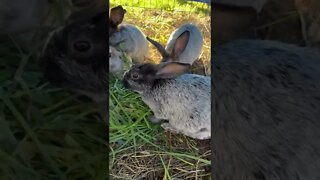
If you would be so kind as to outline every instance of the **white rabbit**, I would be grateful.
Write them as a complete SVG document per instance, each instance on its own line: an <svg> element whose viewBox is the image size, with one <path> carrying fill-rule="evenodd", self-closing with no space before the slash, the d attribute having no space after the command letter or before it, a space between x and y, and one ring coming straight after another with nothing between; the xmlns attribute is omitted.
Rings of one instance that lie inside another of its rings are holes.
<svg viewBox="0 0 320 180"><path fill-rule="evenodd" d="M137 27L133 25L127 24L121 24L124 18L124 13L125 15L126 11L122 6L119 6L112 8L110 12L109 23L109 44L120 49L124 52L127 53L128 56L132 58L133 63L140 63L144 61L147 57L149 48L147 39L143 32Z"/></svg>
<svg viewBox="0 0 320 180"><path fill-rule="evenodd" d="M184 63L192 65L200 56L202 51L203 42L203 38L200 31L199 30L196 25L189 23L183 25L177 29L173 32L171 34L167 43L166 48L165 48L159 43L147 37L147 40L153 44L155 46L162 56L162 58L161 62L173 61L176 62Z"/></svg>

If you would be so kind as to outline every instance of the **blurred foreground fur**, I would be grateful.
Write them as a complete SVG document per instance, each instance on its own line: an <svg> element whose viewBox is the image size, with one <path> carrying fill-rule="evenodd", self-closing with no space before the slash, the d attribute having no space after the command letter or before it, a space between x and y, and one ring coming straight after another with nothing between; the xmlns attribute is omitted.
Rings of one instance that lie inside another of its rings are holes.
<svg viewBox="0 0 320 180"><path fill-rule="evenodd" d="M302 48L292 45L269 41L249 40L235 40L215 47L212 61L213 71L213 112L214 116L213 123L213 133L212 137L214 150L213 170L214 180L264 180L286 179L295 180L320 180L320 90L320 54L312 49Z"/></svg>
<svg viewBox="0 0 320 180"><path fill-rule="evenodd" d="M107 72L108 60L107 51L108 47L106 42L107 36L107 11L106 6L97 6L93 5L73 12L67 20L66 25L52 33L49 38L41 58L41 63L45 77L51 82L59 86L70 89L78 93L86 95L90 97L99 104L102 112L102 115L106 122L108 117L107 108Z"/></svg>

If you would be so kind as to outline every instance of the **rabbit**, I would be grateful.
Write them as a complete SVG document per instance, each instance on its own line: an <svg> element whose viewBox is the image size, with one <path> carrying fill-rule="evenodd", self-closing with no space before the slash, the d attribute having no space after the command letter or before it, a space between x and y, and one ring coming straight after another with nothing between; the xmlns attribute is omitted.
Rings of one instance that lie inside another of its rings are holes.
<svg viewBox="0 0 320 180"><path fill-rule="evenodd" d="M154 40L148 37L147 36L147 40L155 46L160 53L162 57L161 63L162 62L166 62L171 61L185 63L192 65L195 61L199 58L202 51L203 43L203 38L200 31L197 27L196 25L189 23L183 25L171 33L165 49L161 44Z"/></svg>
<svg viewBox="0 0 320 180"><path fill-rule="evenodd" d="M107 47L107 10L104 8L90 9L83 9L72 13L69 18L66 25L54 31L50 36L41 55L41 65L45 77L52 83L64 88L70 89L78 93L86 95L90 97L100 105L103 115L104 120L107 122L107 92L108 82L107 84L108 68L107 70L108 58L106 53Z"/></svg>
<svg viewBox="0 0 320 180"><path fill-rule="evenodd" d="M181 133L187 136L197 139L210 139L211 135L211 103L210 99L211 93L211 82L210 77L193 74L184 73L190 68L190 65L178 62L166 62L158 64L147 63L135 65L124 75L123 82L124 87L139 93L143 100L151 109L155 115L150 120L155 123L162 123L161 126L166 130L175 133Z"/></svg>
<svg viewBox="0 0 320 180"><path fill-rule="evenodd" d="M320 179L320 82L320 53L314 50L283 43L264 40L244 40L240 39L231 41L215 46L213 50L212 70L213 124L212 139L214 150L214 158L212 162L213 180L276 180L280 179L301 180L316 180Z"/></svg>
<svg viewBox="0 0 320 180"><path fill-rule="evenodd" d="M112 8L110 12L109 25L109 44L120 49L121 51L126 52L128 56L132 58L133 63L141 63L148 58L148 53L149 49L148 42L145 35L144 34L139 28L133 25L127 24L121 24L124 18L124 13L125 15L126 11L120 4L119 6Z"/></svg>
<svg viewBox="0 0 320 180"><path fill-rule="evenodd" d="M124 63L123 61L121 52L118 51L115 47L111 46L109 46L109 73L116 75L122 74L122 73L124 69Z"/></svg>

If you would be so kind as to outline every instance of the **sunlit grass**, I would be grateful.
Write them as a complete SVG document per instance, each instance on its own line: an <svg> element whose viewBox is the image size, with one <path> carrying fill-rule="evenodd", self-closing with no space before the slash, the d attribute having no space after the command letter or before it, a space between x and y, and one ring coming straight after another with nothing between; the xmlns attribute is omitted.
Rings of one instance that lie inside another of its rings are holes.
<svg viewBox="0 0 320 180"><path fill-rule="evenodd" d="M110 122L109 139L110 143L109 160L109 165L110 173L113 177L121 179L135 179L143 177L150 179L155 179L161 177L165 179L179 178L186 179L201 179L210 173L204 170L209 167L211 163L209 159L211 154L209 143L206 148L202 148L196 140L182 135L178 135L167 133L158 125L153 124L148 120L152 114L151 110L145 105L139 96L135 93L126 89L122 85L121 80L113 78L109 80L109 112ZM155 1L141 1L111 1L111 7L121 4L127 11L123 22L136 25L148 36L156 40L165 45L171 33L182 24L189 22L194 23L198 26L202 33L204 38L204 44L202 58L204 72L209 75L211 71L210 62L211 38L210 20L210 16L202 11L197 11L194 5L192 8L189 4L182 5L171 1L163 1L165 7L159 5L162 1L155 2ZM156 49L150 45L149 61L158 63L161 57ZM138 8L129 6L139 6Z"/></svg>

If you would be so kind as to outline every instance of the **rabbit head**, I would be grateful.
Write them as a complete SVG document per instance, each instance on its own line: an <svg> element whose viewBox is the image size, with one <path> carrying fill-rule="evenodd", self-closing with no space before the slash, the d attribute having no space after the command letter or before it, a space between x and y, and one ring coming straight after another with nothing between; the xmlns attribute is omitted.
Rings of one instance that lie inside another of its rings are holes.
<svg viewBox="0 0 320 180"><path fill-rule="evenodd" d="M50 36L42 53L41 62L45 76L49 81L62 87L68 88L80 93L87 95L97 101L100 101L106 97L107 71L107 62L108 58L106 54L107 46L107 31L107 24L106 20L107 16L107 9L99 10L95 9L91 10L83 10L77 11L71 14L65 26L53 32Z"/></svg>
<svg viewBox="0 0 320 180"><path fill-rule="evenodd" d="M126 10L120 5L115 7L110 10L109 25L109 36L111 36L118 31L119 31L118 25L119 25L123 22L124 16L126 12Z"/></svg>
<svg viewBox="0 0 320 180"><path fill-rule="evenodd" d="M156 83L161 79L168 79L176 77L186 72L190 67L190 65L177 62L164 62L166 63L156 64L149 63L134 65L124 76L123 83L125 87L134 91L140 93L146 92L153 88Z"/></svg>
<svg viewBox="0 0 320 180"><path fill-rule="evenodd" d="M193 24L185 24L180 27L173 32L172 33L169 38L166 48L164 48L161 44L156 41L151 39L148 36L147 39L148 41L153 44L160 53L162 57L161 63L162 62L169 62L169 61L173 62L173 61L182 63L186 63L192 65L194 61L196 61L200 56L202 50L203 42L203 38L198 28Z"/></svg>

